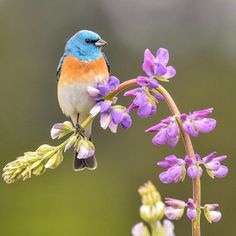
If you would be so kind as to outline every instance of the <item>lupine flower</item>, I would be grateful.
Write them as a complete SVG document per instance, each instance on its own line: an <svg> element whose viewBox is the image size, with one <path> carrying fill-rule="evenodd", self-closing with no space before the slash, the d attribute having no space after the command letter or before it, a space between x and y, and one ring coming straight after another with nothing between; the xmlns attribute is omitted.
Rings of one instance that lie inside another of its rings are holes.
<svg viewBox="0 0 236 236"><path fill-rule="evenodd" d="M181 114L180 119L181 117L182 125L182 126L185 132L189 134L191 136L197 137L199 134L200 133L207 133L212 131L216 126L216 120L211 118L206 118L207 116L213 112L213 108L208 108L208 109L197 111L188 114Z"/></svg>
<svg viewBox="0 0 236 236"><path fill-rule="evenodd" d="M185 207L186 207L186 203L184 201L176 199L170 198L165 198L165 202L168 206L167 208L166 206L165 213L166 217L170 220L177 220L181 218L183 216Z"/></svg>
<svg viewBox="0 0 236 236"><path fill-rule="evenodd" d="M52 139L56 139L57 138L59 139L63 137L73 131L74 131L74 128L71 122L67 121L63 123L58 123L54 124L54 125L51 130L51 135Z"/></svg>
<svg viewBox="0 0 236 236"><path fill-rule="evenodd" d="M141 87L126 92L124 95L125 96L135 96L135 97L128 109L131 111L132 110L137 109L137 115L142 118L145 118L152 115L156 112L157 106L158 101L162 100L162 96L154 89L149 90L149 89L145 87Z"/></svg>
<svg viewBox="0 0 236 236"><path fill-rule="evenodd" d="M153 126L146 130L146 132L157 132L155 136L153 137L152 142L153 144L157 145L161 145L166 144L172 147L176 146L177 142L178 144L179 136L179 130L178 125L175 119L175 118L170 116L170 117L167 118L162 120L161 122Z"/></svg>
<svg viewBox="0 0 236 236"><path fill-rule="evenodd" d="M96 88L89 86L87 87L87 91L91 97L94 97L97 101L101 99L107 95L112 91L116 89L119 85L120 83L119 79L113 76L110 76L107 83L106 82L98 84Z"/></svg>
<svg viewBox="0 0 236 236"><path fill-rule="evenodd" d="M77 152L78 153L77 156L78 159L85 159L93 156L95 151L95 147L94 147L93 143L86 138L80 138L82 139L78 139L76 144L74 145L76 146L75 149Z"/></svg>
<svg viewBox="0 0 236 236"><path fill-rule="evenodd" d="M187 207L188 207L187 211L187 215L188 217L191 221L195 220L195 219L197 216L197 212L196 207L193 201L193 199L189 199L187 203Z"/></svg>
<svg viewBox="0 0 236 236"><path fill-rule="evenodd" d="M147 227L141 222L137 223L137 224L133 226L132 230L131 234L132 232L132 236L150 236L150 234Z"/></svg>
<svg viewBox="0 0 236 236"><path fill-rule="evenodd" d="M142 87L145 86L150 88L151 90L152 88L155 89L159 87L159 83L158 83L157 79L153 78L154 77L138 76L136 79L136 83L140 86Z"/></svg>
<svg viewBox="0 0 236 236"><path fill-rule="evenodd" d="M201 157L197 154L195 154L195 160L192 159L188 156L185 157L185 162L188 166L187 170L187 174L190 178L194 179L197 178L198 175L202 176L202 169L199 165L201 164Z"/></svg>
<svg viewBox="0 0 236 236"><path fill-rule="evenodd" d="M172 66L167 66L167 64L169 60L169 54L168 50L163 48L159 48L157 51L156 57L154 57L154 56L149 49L146 49L144 53L144 61L142 67L144 72L150 77L154 76L160 79L164 78L165 79L169 79L175 76L176 75L176 71L174 67Z"/></svg>
<svg viewBox="0 0 236 236"><path fill-rule="evenodd" d="M204 214L207 220L211 223L213 222L214 223L220 221L220 220L222 216L221 212L215 209L219 207L219 204L205 204L204 207Z"/></svg>
<svg viewBox="0 0 236 236"><path fill-rule="evenodd" d="M217 154L216 152L212 152L207 156L203 158L202 157L202 162L205 167L207 170L208 175L213 178L218 177L216 178L221 178L225 177L228 173L228 169L226 166L222 165L221 166L221 162L227 158L226 154L218 157L216 156Z"/></svg>
<svg viewBox="0 0 236 236"><path fill-rule="evenodd" d="M161 173L160 173L159 177L161 181L162 182L166 184L172 183L176 183L184 180L186 172L185 165L185 163L183 159L178 158L174 155L170 155L164 158L166 159L163 161L158 162L157 165L167 170Z"/></svg>

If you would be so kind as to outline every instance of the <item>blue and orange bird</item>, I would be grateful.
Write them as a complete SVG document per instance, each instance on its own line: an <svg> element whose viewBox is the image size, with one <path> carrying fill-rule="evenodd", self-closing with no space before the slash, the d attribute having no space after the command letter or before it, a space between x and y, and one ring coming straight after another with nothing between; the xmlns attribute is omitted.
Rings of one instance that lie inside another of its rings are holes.
<svg viewBox="0 0 236 236"><path fill-rule="evenodd" d="M71 37L67 42L64 51L64 53L59 62L57 70L58 87L57 90L59 104L62 111L66 116L70 117L75 127L79 127L82 123L89 115L91 108L95 105L95 101L90 96L87 91L88 86L96 87L97 84L108 80L110 71L108 62L105 56L102 52L102 46L108 44L97 33L87 30L81 30ZM96 169L97 163L94 156L86 159L78 159L75 153L74 164L74 170L78 171L86 168L92 170ZM85 137L91 140L91 123L84 131Z"/></svg>

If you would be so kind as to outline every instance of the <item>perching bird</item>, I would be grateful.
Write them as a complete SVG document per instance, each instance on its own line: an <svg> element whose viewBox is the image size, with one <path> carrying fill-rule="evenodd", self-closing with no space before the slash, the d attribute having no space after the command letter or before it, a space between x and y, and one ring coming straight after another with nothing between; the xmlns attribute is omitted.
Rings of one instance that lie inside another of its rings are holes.
<svg viewBox="0 0 236 236"><path fill-rule="evenodd" d="M96 87L98 83L108 80L110 71L108 62L101 50L102 46L108 44L99 35L94 32L87 30L81 30L71 37L67 42L65 48L64 53L59 62L57 70L58 88L58 99L61 110L65 115L70 117L75 127L78 126L89 116L90 109L95 105L95 101L90 96L87 91L88 86ZM86 159L78 159L76 153L74 160L74 171L82 170L86 168L91 170L96 169L97 163L94 156ZM91 124L84 130L84 136L91 140Z"/></svg>

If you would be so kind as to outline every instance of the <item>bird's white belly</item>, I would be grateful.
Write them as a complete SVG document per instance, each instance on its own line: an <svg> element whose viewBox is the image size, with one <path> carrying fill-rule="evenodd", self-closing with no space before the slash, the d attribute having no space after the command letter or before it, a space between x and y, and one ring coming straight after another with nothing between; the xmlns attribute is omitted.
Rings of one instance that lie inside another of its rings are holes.
<svg viewBox="0 0 236 236"><path fill-rule="evenodd" d="M99 78L90 84L82 82L68 83L58 87L58 99L60 107L62 111L66 116L70 116L74 124L75 123L76 123L77 114L79 113L80 117L84 119L88 116L91 109L95 104L95 100L88 94L87 89L88 86L96 87L97 83L100 82L104 81L104 78Z"/></svg>

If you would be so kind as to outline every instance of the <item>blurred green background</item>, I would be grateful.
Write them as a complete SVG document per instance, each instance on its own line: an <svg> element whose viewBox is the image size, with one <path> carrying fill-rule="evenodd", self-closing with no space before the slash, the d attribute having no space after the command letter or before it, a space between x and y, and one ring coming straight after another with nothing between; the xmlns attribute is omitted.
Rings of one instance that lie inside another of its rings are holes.
<svg viewBox="0 0 236 236"><path fill-rule="evenodd" d="M209 225L203 217L202 224L203 235L230 235L233 230L236 192L235 183L236 178L235 157L235 136L236 128L234 124L236 117L235 107L236 65L236 2L232 0L202 0L198 1L184 0L150 0L146 1L128 0L69 0L65 1L61 0L0 0L0 18L1 26L0 49L0 66L1 74L0 101L1 113L0 117L1 131L0 147L1 153L1 169L8 162L13 160L25 151L34 150L42 143L56 144L50 139L49 132L52 124L66 120L59 108L56 95L56 67L67 39L80 29L90 29L99 33L109 44L105 51L111 63L112 73L123 81L134 77L142 73L141 66L144 51L147 47L154 51L160 47L167 47L171 54L171 64L177 68L177 76L167 86L179 105L181 110L186 112L202 108L215 107L214 117L218 120L218 126L214 133L203 135L198 139L192 139L196 150L201 156L215 150L222 154L228 154L227 164L230 170L229 175L224 179L211 180L205 174L202 180L202 198L204 203L220 203L223 216L221 223ZM18 235L37 236L42 235L79 236L111 236L130 235L131 226L140 220L138 210L141 202L136 189L147 180L151 180L157 186L163 197L168 196L186 199L191 196L191 183L188 179L182 184L164 186L157 177L160 169L155 166L156 162L169 154L175 153L183 157L184 151L181 142L174 151L166 147L156 148L150 141L152 136L143 133L145 129L170 114L164 103L159 106L159 110L156 116L145 120L134 117L134 124L128 132L120 129L117 136L101 129L96 121L94 125L94 138L99 168L93 172L85 171L78 173L72 171L72 153L68 153L60 167L52 171L47 171L42 177L35 177L25 182L9 185L1 181L0 185L0 235L14 236ZM175 223L177 235L190 235L190 222L185 218ZM128 104L128 100L120 99L121 103Z"/></svg>

